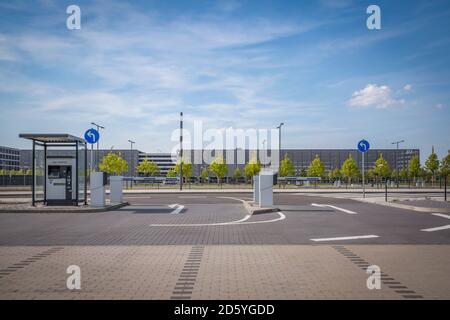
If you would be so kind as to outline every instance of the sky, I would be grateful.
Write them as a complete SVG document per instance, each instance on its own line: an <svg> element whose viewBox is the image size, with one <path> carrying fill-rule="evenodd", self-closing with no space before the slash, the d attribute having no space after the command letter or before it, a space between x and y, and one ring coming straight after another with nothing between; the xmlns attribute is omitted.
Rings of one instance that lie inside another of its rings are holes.
<svg viewBox="0 0 450 320"><path fill-rule="evenodd" d="M433 146L441 159L450 147L450 1L312 1L218 0L122 1L0 0L0 145L29 149L31 142L18 138L19 133L68 133L82 137L93 121L105 126L100 142L100 148L129 148L128 138L136 142L134 147L145 152L170 151L176 143L170 139L179 124L179 112L184 112L185 128L192 129L194 121L202 121L204 128L270 129L284 121L282 144L283 148L354 148L362 137L370 142L372 148L393 148L392 142L403 139L402 148L420 148L422 163ZM381 30L368 30L366 8L373 3L381 8ZM81 8L81 30L68 30L66 7L74 4Z"/></svg>

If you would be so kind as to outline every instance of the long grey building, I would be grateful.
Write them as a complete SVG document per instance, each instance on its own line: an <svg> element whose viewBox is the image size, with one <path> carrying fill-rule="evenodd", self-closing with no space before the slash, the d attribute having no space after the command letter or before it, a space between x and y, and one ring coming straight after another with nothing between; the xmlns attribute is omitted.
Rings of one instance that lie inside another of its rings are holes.
<svg viewBox="0 0 450 320"><path fill-rule="evenodd" d="M19 170L20 168L20 150L18 149L8 147L0 146L0 170Z"/></svg>
<svg viewBox="0 0 450 320"><path fill-rule="evenodd" d="M304 169L308 168L312 160L318 155L324 164L327 171L337 168L341 168L344 161L351 155L357 162L359 167L362 168L362 157L360 152L354 149L283 149L280 153L281 160L287 154L295 166L297 176ZM202 150L185 150L184 153L193 165L193 175L198 177L203 167L207 169L209 162L204 160L204 156L208 155L211 159L221 154L229 165L227 177L232 177L236 168L240 168L242 175L244 172L244 165L253 158L257 152L253 151L237 149L237 150L214 151ZM94 149L92 156L94 168L105 155L111 152L120 154L129 163L129 170L123 175L130 176L135 175L136 169L139 163L147 159L156 163L160 170L160 175L165 176L170 168L176 166L170 153L147 153L137 150L124 149L122 150L105 150L103 149L98 152ZM392 168L406 169L411 158L415 155L420 158L420 153L418 149L370 149L365 156L365 168L368 169L373 167L381 153ZM20 168L31 168L31 150L20 150ZM90 149L87 156L88 167L89 169L91 161ZM63 151L50 150L48 154L57 153L59 154ZM263 162L264 155L259 154L258 158ZM270 151L267 151L267 157L271 156Z"/></svg>

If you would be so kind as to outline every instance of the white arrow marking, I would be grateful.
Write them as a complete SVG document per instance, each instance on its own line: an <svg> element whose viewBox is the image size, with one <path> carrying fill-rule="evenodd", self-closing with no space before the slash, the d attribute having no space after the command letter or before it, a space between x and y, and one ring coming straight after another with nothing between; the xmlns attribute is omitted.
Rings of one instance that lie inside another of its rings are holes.
<svg viewBox="0 0 450 320"><path fill-rule="evenodd" d="M443 214L437 213L435 213L431 214L437 216L442 217L448 219L450 219L450 215Z"/></svg>
<svg viewBox="0 0 450 320"><path fill-rule="evenodd" d="M448 229L450 229L450 225L446 225L442 226L433 228L423 229L420 231L430 232L443 230Z"/></svg>
<svg viewBox="0 0 450 320"><path fill-rule="evenodd" d="M184 208L184 206L182 205L177 204L173 204L168 206L171 208L175 208L176 206L176 209L169 214L179 214Z"/></svg>
<svg viewBox="0 0 450 320"><path fill-rule="evenodd" d="M310 205L320 207L329 207L334 209L340 211L350 214L357 214L359 213L353 212L353 211L338 207L331 205L321 204L317 204L313 203Z"/></svg>
<svg viewBox="0 0 450 320"><path fill-rule="evenodd" d="M349 240L362 239L377 238L380 236L374 235L363 235L361 236L356 236L340 237L330 238L326 238L311 239L309 240L317 242L328 241L336 241Z"/></svg>
<svg viewBox="0 0 450 320"><path fill-rule="evenodd" d="M251 216L252 215L247 215L242 219L235 221L219 223L199 224L152 224L149 226L176 227L192 227L213 226L220 226L233 225L254 224L269 223L283 220L287 217L281 212L276 212L279 216L280 217L275 219L269 220L259 221L247 222L244 221L248 220Z"/></svg>

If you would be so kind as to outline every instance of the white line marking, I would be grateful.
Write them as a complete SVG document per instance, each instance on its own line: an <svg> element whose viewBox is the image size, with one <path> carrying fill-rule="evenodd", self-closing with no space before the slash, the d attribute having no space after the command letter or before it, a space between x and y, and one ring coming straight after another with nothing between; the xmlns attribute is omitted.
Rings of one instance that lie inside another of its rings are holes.
<svg viewBox="0 0 450 320"><path fill-rule="evenodd" d="M330 238L326 238L311 239L309 240L317 242L326 241L337 241L346 240L365 239L373 238L377 238L380 236L374 235L364 235L360 236L356 236L340 237Z"/></svg>
<svg viewBox="0 0 450 320"><path fill-rule="evenodd" d="M177 204L173 204L168 206L171 208L175 208L176 206L176 209L169 214L179 214L184 208L184 206L182 205Z"/></svg>
<svg viewBox="0 0 450 320"><path fill-rule="evenodd" d="M450 215L443 214L439 213L433 213L431 214L437 216L442 217L448 219L450 219Z"/></svg>
<svg viewBox="0 0 450 320"><path fill-rule="evenodd" d="M178 196L178 198L192 199L205 198L207 197L205 196Z"/></svg>
<svg viewBox="0 0 450 320"><path fill-rule="evenodd" d="M331 205L321 204L317 204L313 203L310 205L320 207L329 207L334 209L340 211L350 214L357 214L359 213L353 212L353 211L338 207Z"/></svg>
<svg viewBox="0 0 450 320"><path fill-rule="evenodd" d="M149 226L164 226L169 227L173 226L177 227L182 226L218 226L235 224L239 224L247 220L252 216L250 215L246 215L244 218L236 221L226 222L220 223L200 224L152 224Z"/></svg>
<svg viewBox="0 0 450 320"><path fill-rule="evenodd" d="M287 217L281 212L277 212L277 214L281 217L274 219L270 220L258 221L248 222L238 223L241 224L254 224L267 223L279 221L283 220Z"/></svg>
<svg viewBox="0 0 450 320"><path fill-rule="evenodd" d="M441 230L450 229L450 225L446 225L438 227L437 227L425 229L420 230L422 231L429 232L439 231Z"/></svg>

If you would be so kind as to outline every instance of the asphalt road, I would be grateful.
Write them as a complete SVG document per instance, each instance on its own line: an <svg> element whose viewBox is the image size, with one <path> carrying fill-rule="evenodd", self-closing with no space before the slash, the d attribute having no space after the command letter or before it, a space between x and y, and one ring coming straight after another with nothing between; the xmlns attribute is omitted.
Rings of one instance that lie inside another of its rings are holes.
<svg viewBox="0 0 450 320"><path fill-rule="evenodd" d="M282 212L248 216L239 199L249 200L251 195L247 193L241 194L168 194L130 195L125 198L131 205L115 211L102 213L64 214L0 214L0 245L135 245L256 244L450 244L450 229L440 228L450 224L449 215L436 215L358 202L352 200L291 194L274 194L275 204L281 207Z"/></svg>

